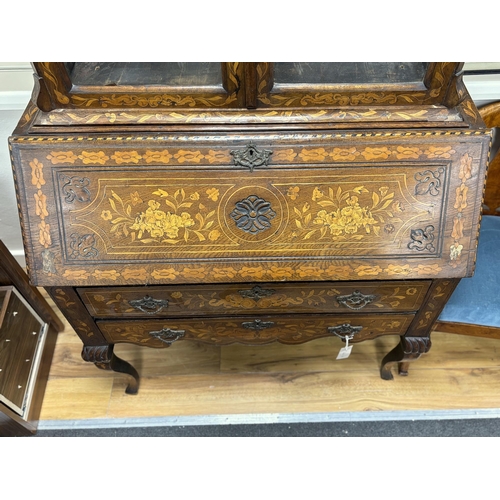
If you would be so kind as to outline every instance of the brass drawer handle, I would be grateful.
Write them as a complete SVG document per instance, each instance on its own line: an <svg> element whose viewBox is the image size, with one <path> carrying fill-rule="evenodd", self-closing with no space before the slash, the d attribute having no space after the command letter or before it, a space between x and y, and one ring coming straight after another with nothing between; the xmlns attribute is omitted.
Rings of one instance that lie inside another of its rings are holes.
<svg viewBox="0 0 500 500"><path fill-rule="evenodd" d="M245 298L249 298L253 299L257 301L263 298L271 296L275 293L275 289L270 289L266 290L257 285L252 288L253 289L247 290L239 290L238 292L241 296Z"/></svg>
<svg viewBox="0 0 500 500"><path fill-rule="evenodd" d="M348 308L354 310L359 310L378 298L374 295L366 295L357 290L352 293L348 295L340 295L336 297L339 304L343 305Z"/></svg>
<svg viewBox="0 0 500 500"><path fill-rule="evenodd" d="M327 328L328 332L337 336L343 340L346 340L346 338L351 339L363 329L363 326L353 326L349 323L345 323L339 326L331 327Z"/></svg>
<svg viewBox="0 0 500 500"><path fill-rule="evenodd" d="M166 344L169 345L185 336L185 330L175 330L168 328L164 328L159 331L150 331L149 334L154 337Z"/></svg>
<svg viewBox="0 0 500 500"><path fill-rule="evenodd" d="M168 300L156 299L153 298L148 295L141 299L132 300L128 301L129 305L138 310L146 314L153 315L158 313L162 310L167 307L169 303Z"/></svg>
<svg viewBox="0 0 500 500"><path fill-rule="evenodd" d="M244 322L242 323L242 327L253 330L259 331L268 328L272 327L276 324L275 323L271 321L263 321L259 319L257 319L251 322Z"/></svg>

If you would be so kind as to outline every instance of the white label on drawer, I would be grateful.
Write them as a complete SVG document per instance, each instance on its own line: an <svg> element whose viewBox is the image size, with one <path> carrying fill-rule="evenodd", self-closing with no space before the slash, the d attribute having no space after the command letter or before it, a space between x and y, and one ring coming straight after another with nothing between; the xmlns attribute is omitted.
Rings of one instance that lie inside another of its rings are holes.
<svg viewBox="0 0 500 500"><path fill-rule="evenodd" d="M340 350L336 359L345 359L349 357L351 353L353 345L349 345L349 340L350 340L354 337L351 335L346 335L345 338L346 345L342 348Z"/></svg>
<svg viewBox="0 0 500 500"><path fill-rule="evenodd" d="M345 359L349 357L353 346L351 344L350 346L346 346L340 349L340 350L336 359Z"/></svg>

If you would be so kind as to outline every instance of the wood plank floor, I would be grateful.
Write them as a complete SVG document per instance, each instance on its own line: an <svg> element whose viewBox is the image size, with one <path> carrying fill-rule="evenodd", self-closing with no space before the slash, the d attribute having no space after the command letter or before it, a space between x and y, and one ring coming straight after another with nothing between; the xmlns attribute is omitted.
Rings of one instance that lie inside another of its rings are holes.
<svg viewBox="0 0 500 500"><path fill-rule="evenodd" d="M393 381L380 380L379 367L382 357L398 343L398 337L386 337L355 345L349 359L335 360L342 343L338 338L324 338L294 347L276 343L267 346L251 347L239 345L216 347L188 341L179 342L166 349L154 349L122 344L115 347L116 354L134 365L141 375L139 395L125 395L126 375L101 370L81 359L81 341L65 321L66 328L59 336L41 414L41 421L95 419L126 419L156 417L219 415L319 413L494 409L500 408L500 341L434 332L432 350L410 366L409 377L395 376Z"/></svg>

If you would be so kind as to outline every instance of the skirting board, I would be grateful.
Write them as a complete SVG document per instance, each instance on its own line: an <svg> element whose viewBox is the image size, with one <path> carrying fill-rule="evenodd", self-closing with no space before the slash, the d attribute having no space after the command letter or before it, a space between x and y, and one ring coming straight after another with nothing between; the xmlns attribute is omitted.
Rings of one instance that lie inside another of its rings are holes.
<svg viewBox="0 0 500 500"><path fill-rule="evenodd" d="M57 429L72 429L146 427L181 426L206 425L263 424L290 423L343 422L421 420L437 420L495 418L500 418L500 408L496 409L489 409L401 411L318 413L260 414L210 415L168 417L134 418L89 419L81 420L43 420L39 422L38 429L42 430Z"/></svg>

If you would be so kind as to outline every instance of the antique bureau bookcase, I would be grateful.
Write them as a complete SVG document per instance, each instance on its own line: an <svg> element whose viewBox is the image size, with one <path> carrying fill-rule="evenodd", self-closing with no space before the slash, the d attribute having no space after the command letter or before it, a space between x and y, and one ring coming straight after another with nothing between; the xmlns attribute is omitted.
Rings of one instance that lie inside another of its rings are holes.
<svg viewBox="0 0 500 500"><path fill-rule="evenodd" d="M473 274L491 131L485 128L462 80L460 63L76 63L34 63L35 89L31 101L9 141L31 284L46 287L83 342L83 359L104 368L129 374L127 392L137 393L139 377L133 366L112 354L115 343L126 342L159 349L186 340L222 345L237 342L256 345L277 341L294 345L328 335L338 338L338 348L389 334L400 338L381 363L381 378L392 379L391 366L396 362L404 375L410 362L429 350L431 327L460 279Z"/></svg>

